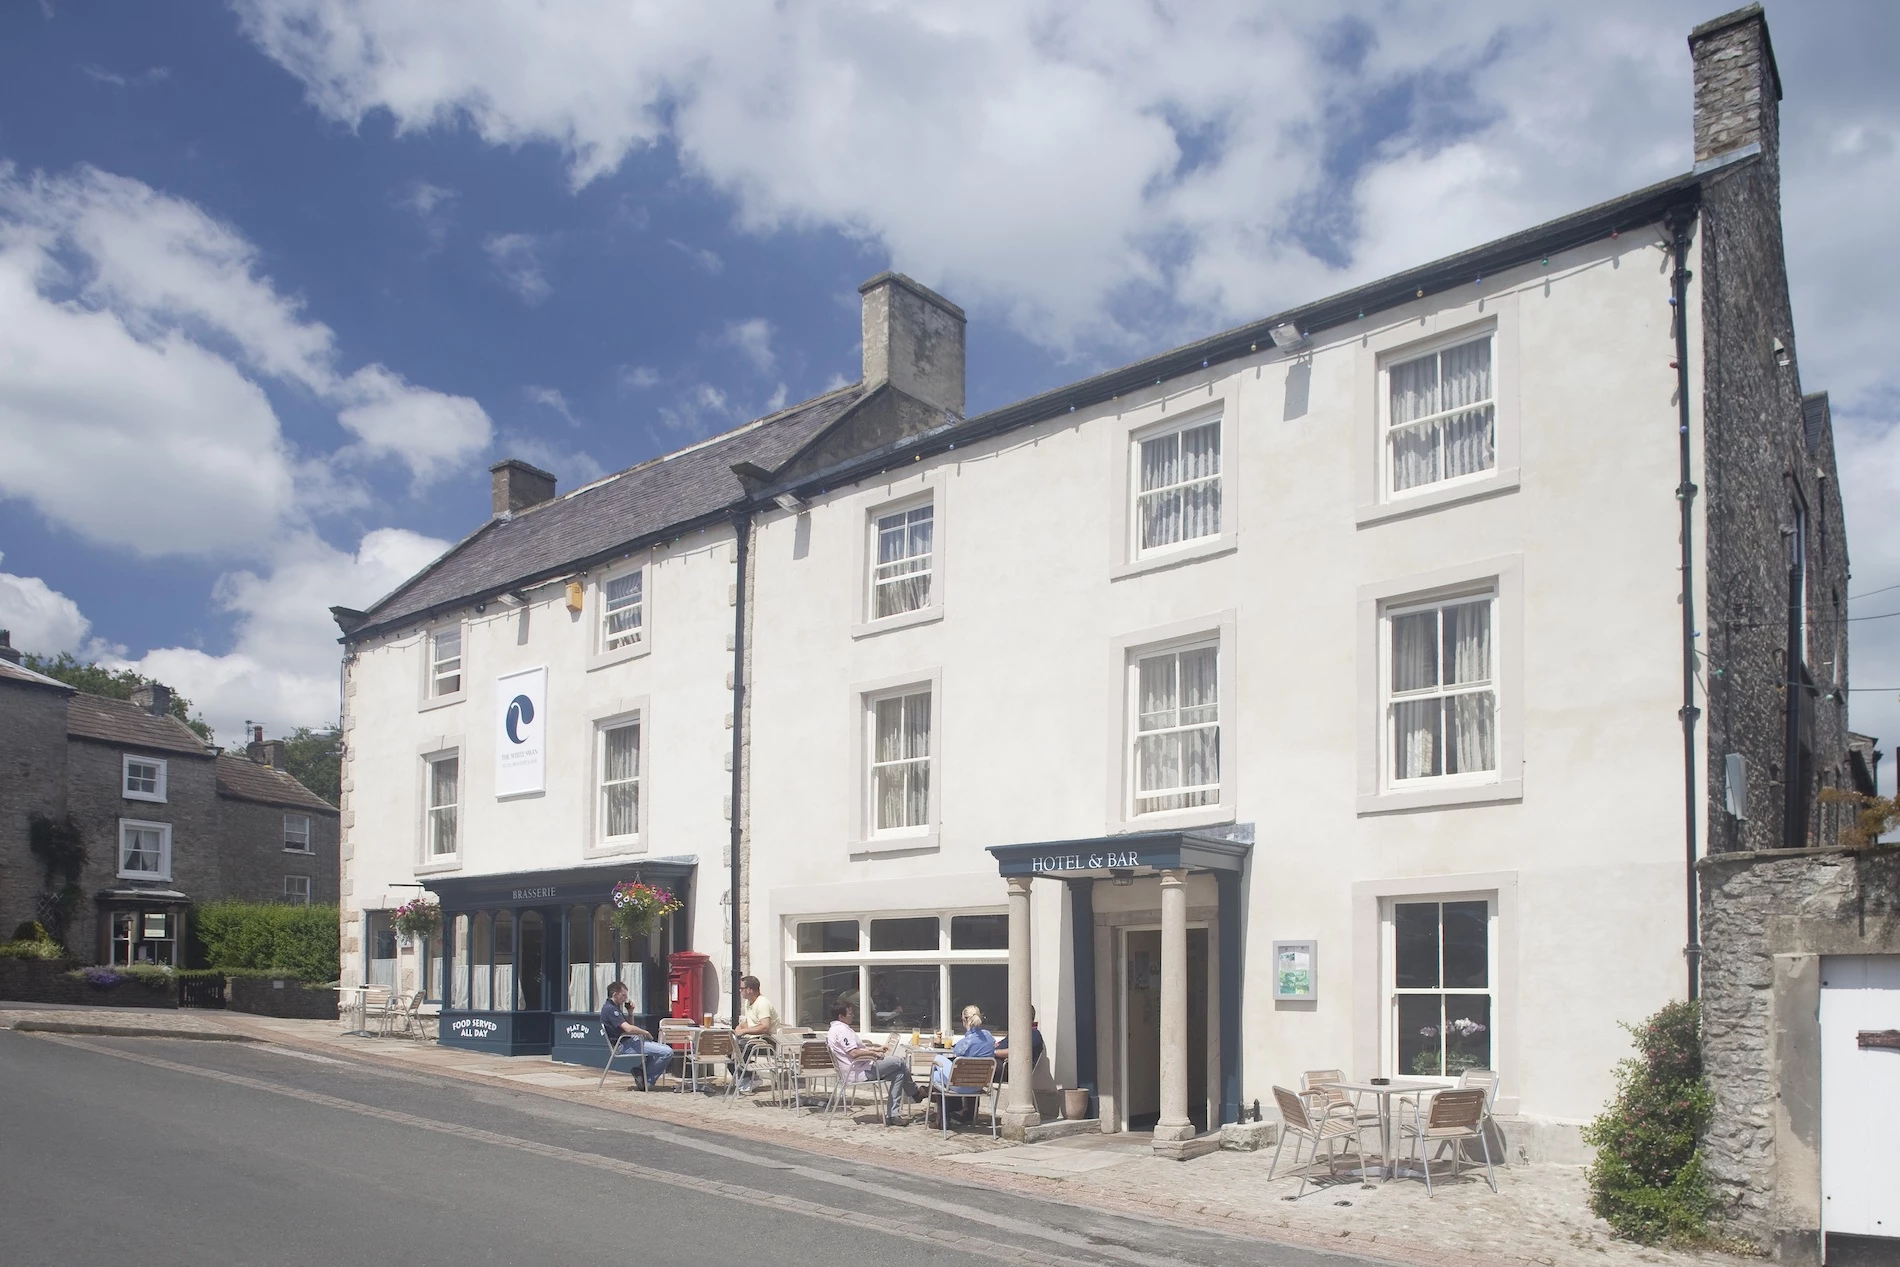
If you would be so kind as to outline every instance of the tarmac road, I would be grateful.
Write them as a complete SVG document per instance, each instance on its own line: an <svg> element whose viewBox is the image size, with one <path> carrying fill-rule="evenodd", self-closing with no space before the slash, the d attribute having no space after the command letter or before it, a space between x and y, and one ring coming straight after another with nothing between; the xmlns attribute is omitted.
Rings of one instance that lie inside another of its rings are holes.
<svg viewBox="0 0 1900 1267"><path fill-rule="evenodd" d="M928 1267L1006 1263L1070 1267L1240 1267L1345 1267L1374 1260L1287 1247L932 1179L610 1113L561 1101L259 1044L0 1033L0 1265L130 1262L142 1267L264 1267L369 1263L659 1267Z"/></svg>

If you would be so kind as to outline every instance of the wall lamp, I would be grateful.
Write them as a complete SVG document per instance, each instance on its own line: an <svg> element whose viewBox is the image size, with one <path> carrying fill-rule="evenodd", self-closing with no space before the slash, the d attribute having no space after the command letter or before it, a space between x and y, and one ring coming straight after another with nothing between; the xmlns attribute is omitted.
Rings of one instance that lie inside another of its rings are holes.
<svg viewBox="0 0 1900 1267"><path fill-rule="evenodd" d="M1301 332L1296 324L1291 322L1284 322L1270 328L1269 333L1275 346L1282 351L1291 351L1301 347L1306 343L1306 335Z"/></svg>
<svg viewBox="0 0 1900 1267"><path fill-rule="evenodd" d="M1123 887L1131 886L1135 877L1132 869L1122 869L1110 869L1111 882L1116 886Z"/></svg>
<svg viewBox="0 0 1900 1267"><path fill-rule="evenodd" d="M784 492L774 496L772 500L781 510L788 512L796 512L803 509L807 504L803 499L791 492Z"/></svg>

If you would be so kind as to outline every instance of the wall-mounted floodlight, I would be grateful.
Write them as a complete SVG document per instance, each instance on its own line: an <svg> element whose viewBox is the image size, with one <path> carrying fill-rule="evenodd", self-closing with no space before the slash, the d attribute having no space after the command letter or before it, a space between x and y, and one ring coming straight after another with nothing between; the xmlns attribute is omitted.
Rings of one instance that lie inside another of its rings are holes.
<svg viewBox="0 0 1900 1267"><path fill-rule="evenodd" d="M1292 351L1302 346L1306 341L1306 337L1299 329L1297 325L1291 322L1285 322L1270 328L1269 333L1276 347L1283 351Z"/></svg>
<svg viewBox="0 0 1900 1267"><path fill-rule="evenodd" d="M806 505L805 501L793 493L787 492L776 495L773 499L774 503L782 510L789 512L794 512L804 509Z"/></svg>

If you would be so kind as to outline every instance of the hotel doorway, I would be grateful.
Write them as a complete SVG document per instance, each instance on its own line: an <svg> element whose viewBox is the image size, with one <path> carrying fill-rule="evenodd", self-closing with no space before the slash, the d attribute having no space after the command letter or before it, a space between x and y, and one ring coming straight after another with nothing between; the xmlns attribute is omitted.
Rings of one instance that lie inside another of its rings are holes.
<svg viewBox="0 0 1900 1267"><path fill-rule="evenodd" d="M1164 1036L1161 1027L1162 935L1158 927L1124 929L1122 933L1119 960L1123 1018L1120 1099L1123 1131L1152 1131L1159 1119L1160 1058ZM1208 1005L1209 929L1203 924L1187 929L1187 1029L1186 1040L1188 1117L1199 1132L1208 1130Z"/></svg>

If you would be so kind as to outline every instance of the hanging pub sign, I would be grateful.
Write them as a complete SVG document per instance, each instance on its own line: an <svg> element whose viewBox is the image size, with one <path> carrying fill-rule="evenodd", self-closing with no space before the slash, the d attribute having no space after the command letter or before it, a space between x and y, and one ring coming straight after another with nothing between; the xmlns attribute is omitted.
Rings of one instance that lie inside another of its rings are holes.
<svg viewBox="0 0 1900 1267"><path fill-rule="evenodd" d="M545 792L546 760L546 668L541 667L501 676L497 679L495 751L495 793L498 799Z"/></svg>
<svg viewBox="0 0 1900 1267"><path fill-rule="evenodd" d="M1309 941L1277 941L1273 943L1273 996L1275 1000L1317 1001L1317 942Z"/></svg>

